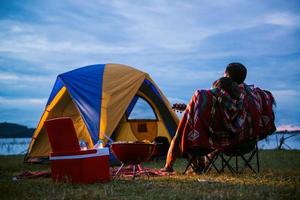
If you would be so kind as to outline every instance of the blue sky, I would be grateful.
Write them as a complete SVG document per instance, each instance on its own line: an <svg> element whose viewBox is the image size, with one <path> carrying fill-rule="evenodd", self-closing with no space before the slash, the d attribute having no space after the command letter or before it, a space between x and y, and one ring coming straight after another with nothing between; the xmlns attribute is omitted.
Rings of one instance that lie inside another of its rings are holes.
<svg viewBox="0 0 300 200"><path fill-rule="evenodd" d="M142 1L110 0L88 1L70 0L32 1L26 0L21 1L11 0L0 2L0 121L15 122L35 127L41 115L57 75L75 68L96 63L120 63L133 66L150 74L171 102L188 102L195 89L207 89L215 79L221 76L228 62L242 62L248 69L248 74L246 82L272 91L277 101L276 116L276 122L279 127L285 125L300 127L300 92L300 10L300 2L296 0L254 0L250 1L236 0L198 0L190 1L162 0Z"/></svg>

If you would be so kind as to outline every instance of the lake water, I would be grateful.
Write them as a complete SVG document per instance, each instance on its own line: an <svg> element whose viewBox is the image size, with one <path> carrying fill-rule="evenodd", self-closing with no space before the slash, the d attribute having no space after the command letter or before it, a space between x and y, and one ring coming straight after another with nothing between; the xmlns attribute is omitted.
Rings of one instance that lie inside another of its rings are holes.
<svg viewBox="0 0 300 200"><path fill-rule="evenodd" d="M278 145L281 138L287 138L284 143L282 147L285 149L295 149L300 150L300 132L296 134L274 134L270 136L266 139L259 142L259 145L258 143L260 149L275 149ZM14 155L25 154L28 148L28 146L31 140L31 138L0 138L0 155Z"/></svg>
<svg viewBox="0 0 300 200"><path fill-rule="evenodd" d="M274 134L270 136L263 140L259 141L258 146L261 149L273 149L277 148L280 142L280 140L284 139L284 142L282 146L283 149L291 150L295 149L300 150L300 132L296 132L298 133L290 134Z"/></svg>
<svg viewBox="0 0 300 200"><path fill-rule="evenodd" d="M30 141L31 143L31 138L0 138L0 155L12 155L25 154L28 148Z"/></svg>

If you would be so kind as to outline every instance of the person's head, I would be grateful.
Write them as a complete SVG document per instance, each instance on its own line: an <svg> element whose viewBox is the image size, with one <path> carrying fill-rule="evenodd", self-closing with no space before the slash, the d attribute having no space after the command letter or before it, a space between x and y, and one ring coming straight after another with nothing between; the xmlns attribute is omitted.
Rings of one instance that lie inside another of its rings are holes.
<svg viewBox="0 0 300 200"><path fill-rule="evenodd" d="M247 70L245 66L243 64L239 63L231 63L227 65L225 72L225 76L231 78L233 82L237 82L235 83L239 84L243 83L246 78L247 74Z"/></svg>
<svg viewBox="0 0 300 200"><path fill-rule="evenodd" d="M215 81L214 82L212 86L212 88L220 88L224 90L229 93L231 92L232 83L232 79L228 77L222 77L220 78Z"/></svg>
<svg viewBox="0 0 300 200"><path fill-rule="evenodd" d="M213 82L212 88L220 88L224 90L234 99L239 99L240 93L238 88L238 84L231 79L232 78L226 77L222 77Z"/></svg>

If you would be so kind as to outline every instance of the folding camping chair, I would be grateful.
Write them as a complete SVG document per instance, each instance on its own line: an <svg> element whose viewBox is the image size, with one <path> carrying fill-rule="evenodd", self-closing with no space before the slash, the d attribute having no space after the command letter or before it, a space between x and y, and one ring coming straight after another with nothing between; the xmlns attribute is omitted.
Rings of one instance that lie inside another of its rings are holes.
<svg viewBox="0 0 300 200"><path fill-rule="evenodd" d="M50 154L49 159L51 163L51 174L53 181L58 182L85 183L92 183L98 181L106 181L110 180L109 165L109 152L108 148L93 149L85 150L80 149L79 143L73 123L71 118L64 117L66 118L58 118L45 121L44 125L46 130L52 151Z"/></svg>
<svg viewBox="0 0 300 200"><path fill-rule="evenodd" d="M260 169L259 158L257 142L257 140L249 140L251 141L243 142L243 143L229 149L221 150L219 150L219 156L221 159L221 166L220 171L223 172L225 168L229 168L230 172L236 174L236 173L240 173L247 168L248 168L255 173L258 173ZM239 166L239 160L242 160L243 164ZM230 162L233 158L235 159L234 163ZM256 157L256 163L253 163L253 161Z"/></svg>
<svg viewBox="0 0 300 200"><path fill-rule="evenodd" d="M185 152L185 154L188 160L188 163L183 173L185 175L189 168L191 168L194 172L199 173L204 173L209 172L212 168L212 167L219 173L221 172L215 164L216 159L217 160L219 153L218 151L213 149L208 149L198 148L196 149L192 149ZM205 166L203 166L204 162L203 164L201 160L203 157L209 162L205 163Z"/></svg>

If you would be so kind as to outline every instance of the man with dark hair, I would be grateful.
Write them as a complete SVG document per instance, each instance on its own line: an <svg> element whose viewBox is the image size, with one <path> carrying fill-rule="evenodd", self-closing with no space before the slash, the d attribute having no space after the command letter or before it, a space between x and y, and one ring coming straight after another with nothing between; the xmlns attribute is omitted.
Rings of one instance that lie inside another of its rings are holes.
<svg viewBox="0 0 300 200"><path fill-rule="evenodd" d="M247 70L245 66L243 64L239 63L231 63L227 65L224 75L225 77L229 77L233 80L231 81L238 83L236 84L240 84L244 82L246 78L247 74Z"/></svg>

